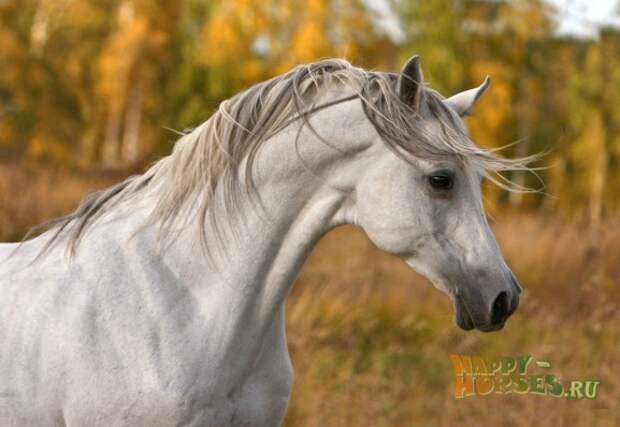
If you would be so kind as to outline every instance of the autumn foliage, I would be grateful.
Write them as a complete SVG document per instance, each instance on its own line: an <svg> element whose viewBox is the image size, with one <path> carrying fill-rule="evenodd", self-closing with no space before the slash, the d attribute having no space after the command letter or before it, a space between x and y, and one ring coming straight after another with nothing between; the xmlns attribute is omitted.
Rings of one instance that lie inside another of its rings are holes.
<svg viewBox="0 0 620 427"><path fill-rule="evenodd" d="M512 195L489 189L487 199L497 205L509 204L585 215L597 221L607 212L615 212L620 195L620 102L620 32L613 28L599 28L598 37L583 38L558 34L555 10L540 0L505 2L439 0L388 3L392 8L391 26L400 28L399 34L386 30L385 17L372 4L361 0L311 0L303 3L286 0L250 1L246 0L157 2L153 0L5 0L0 3L0 158L47 164L74 170L124 169L139 166L169 151L176 136L165 128L184 129L205 121L221 101L254 83L283 72L296 65L329 56L344 57L364 67L395 70L413 53L421 54L428 83L447 95L479 83L488 74L493 77L493 87L468 123L479 144L493 148L520 141L504 151L507 156L550 151L542 163L540 175L552 197ZM541 183L536 176L517 175L510 178L537 189Z"/></svg>

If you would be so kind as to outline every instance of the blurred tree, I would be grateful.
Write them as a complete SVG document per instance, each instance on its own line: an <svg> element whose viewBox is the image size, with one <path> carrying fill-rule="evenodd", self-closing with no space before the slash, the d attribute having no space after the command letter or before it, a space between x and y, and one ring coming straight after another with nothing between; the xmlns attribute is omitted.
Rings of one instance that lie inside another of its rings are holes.
<svg viewBox="0 0 620 427"><path fill-rule="evenodd" d="M311 0L304 3L285 0L268 0L263 2L235 1L217 1L212 14L203 29L203 59L211 71L210 92L221 96L230 96L248 85L284 72L298 64L334 56L345 57L361 65L377 67L391 60L396 49L394 43L374 26L372 13L362 0Z"/></svg>
<svg viewBox="0 0 620 427"><path fill-rule="evenodd" d="M427 77L431 84L448 94L479 83L486 73L494 78L492 89L480 105L470 123L471 134L485 145L492 147L519 140L508 154L520 156L553 149L553 153L546 161L552 167L542 173L552 193L563 197L544 199L548 207L558 206L573 211L587 212L593 222L598 221L608 203L617 199L618 173L609 166L617 163L617 120L619 108L616 101L620 86L617 69L620 33L616 27L603 30L599 41L558 36L555 32L554 10L542 0L501 1L469 0L431 0L423 2L395 2L408 37L403 54L421 53ZM506 194L496 189L487 193L494 204L506 201L517 206L525 201L521 194ZM535 177L516 173L512 178L518 184L533 187L538 185ZM529 197L529 203L541 203L542 197Z"/></svg>
<svg viewBox="0 0 620 427"><path fill-rule="evenodd" d="M87 140L88 130L93 129L97 122L97 102L94 95L95 82L92 64L102 45L102 36L108 27L108 21L105 13L106 1L98 2L96 6L84 0L52 2L26 0L4 2L0 7L0 44L0 61L3 71L0 75L0 90L3 94L2 106L10 106L3 125L5 134L0 143L12 154L64 164L73 164L78 156L82 139Z"/></svg>
<svg viewBox="0 0 620 427"><path fill-rule="evenodd" d="M172 58L169 52L177 27L177 20L180 14L180 3L156 2L148 0L121 0L117 7L117 25L108 38L106 45L99 58L99 70L98 93L105 101L107 112L102 158L103 165L107 167L133 165L144 156L144 149L150 138L142 134L142 117L145 109L157 118L162 110L161 106L165 103L157 83L174 77L162 75L162 71ZM147 128L153 133L157 133L150 124Z"/></svg>
<svg viewBox="0 0 620 427"><path fill-rule="evenodd" d="M0 152L3 157L80 168L128 168L168 151L175 136L162 128L188 128L206 119L222 100L255 83L285 71L298 64L330 56L344 57L364 67L395 69L412 53L421 54L426 80L445 95L479 84L487 73L493 77L493 87L468 121L473 137L487 147L496 147L515 141L523 141L506 150L506 154L520 156L552 148L544 163L551 167L542 172L552 197L509 195L496 188L487 190L488 199L495 205L507 204L586 214L594 224L607 212L617 210L620 199L620 74L620 29L604 27L596 40L557 35L555 12L544 0L387 0L393 7L404 35L400 46L380 29L377 12L367 0L265 0L261 3L248 0L182 0L175 2L150 0L0 0ZM537 187L536 177L514 173L510 178L520 184Z"/></svg>

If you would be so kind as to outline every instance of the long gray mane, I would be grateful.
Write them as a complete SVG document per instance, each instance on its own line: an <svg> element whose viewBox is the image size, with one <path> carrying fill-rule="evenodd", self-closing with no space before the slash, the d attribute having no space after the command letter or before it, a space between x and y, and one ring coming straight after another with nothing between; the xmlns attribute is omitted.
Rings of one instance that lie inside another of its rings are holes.
<svg viewBox="0 0 620 427"><path fill-rule="evenodd" d="M304 125L311 126L307 119L313 112L336 103L359 99L366 115L386 144L400 155L427 158L456 157L485 171L487 176L499 185L510 190L521 190L503 178L500 172L511 170L530 170L527 166L532 158L508 159L500 157L492 151L479 148L470 139L456 116L442 101L441 95L425 87L419 112L403 103L396 92L398 74L368 71L353 66L345 60L328 59L298 67L272 79L258 84L222 103L217 112L201 125L179 139L170 155L157 162L142 175L133 176L114 186L87 196L73 213L31 230L27 237L47 230L56 229L43 252L59 241L60 236L68 236L70 251L74 252L87 229L104 213L121 204L149 194L156 195L156 204L147 223L159 225L161 232L165 234L198 212L197 224L204 239L205 219L217 223L223 219L212 205L217 187L222 186L226 192L224 207L227 211L233 209L241 194L240 188L253 189L252 168L257 151L265 141L295 121L302 120ZM422 125L429 116L439 121L443 131L443 138L426 134ZM344 97L324 103L318 103L328 91L341 87ZM240 185L238 178L241 167L245 168L246 186Z"/></svg>

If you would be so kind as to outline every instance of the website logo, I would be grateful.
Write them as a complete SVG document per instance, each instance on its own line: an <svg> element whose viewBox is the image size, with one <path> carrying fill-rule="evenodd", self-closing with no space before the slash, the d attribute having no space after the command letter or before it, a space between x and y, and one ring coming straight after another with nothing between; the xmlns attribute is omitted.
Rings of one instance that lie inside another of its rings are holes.
<svg viewBox="0 0 620 427"><path fill-rule="evenodd" d="M536 360L531 356L502 357L492 361L485 361L482 357L473 355L450 355L455 377L455 398L462 399L467 397L488 395L492 393L503 394L512 393L545 395L560 398L565 398L578 400L585 399L596 400L599 390L600 381L594 380L575 380L561 381L559 377L547 371L551 368L551 362L543 360Z"/></svg>

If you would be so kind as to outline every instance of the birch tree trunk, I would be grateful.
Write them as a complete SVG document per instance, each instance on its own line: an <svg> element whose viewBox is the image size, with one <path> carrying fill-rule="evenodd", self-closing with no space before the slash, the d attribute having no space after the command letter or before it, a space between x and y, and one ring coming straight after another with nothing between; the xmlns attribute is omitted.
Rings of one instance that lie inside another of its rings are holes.
<svg viewBox="0 0 620 427"><path fill-rule="evenodd" d="M519 94L517 110L518 123L519 141L515 148L515 153L516 157L525 157L530 153L531 143L531 116L529 110L532 105L530 98L530 76L525 70L522 74L521 84L519 86ZM509 204L514 207L520 206L523 201L523 193L517 192L509 192ZM519 187L524 187L526 175L524 171L517 171L512 179Z"/></svg>
<svg viewBox="0 0 620 427"><path fill-rule="evenodd" d="M127 165L132 165L136 164L140 157L140 129L142 116L143 96L143 82L138 75L131 89L130 95L126 111L124 132L122 150L122 162Z"/></svg>

